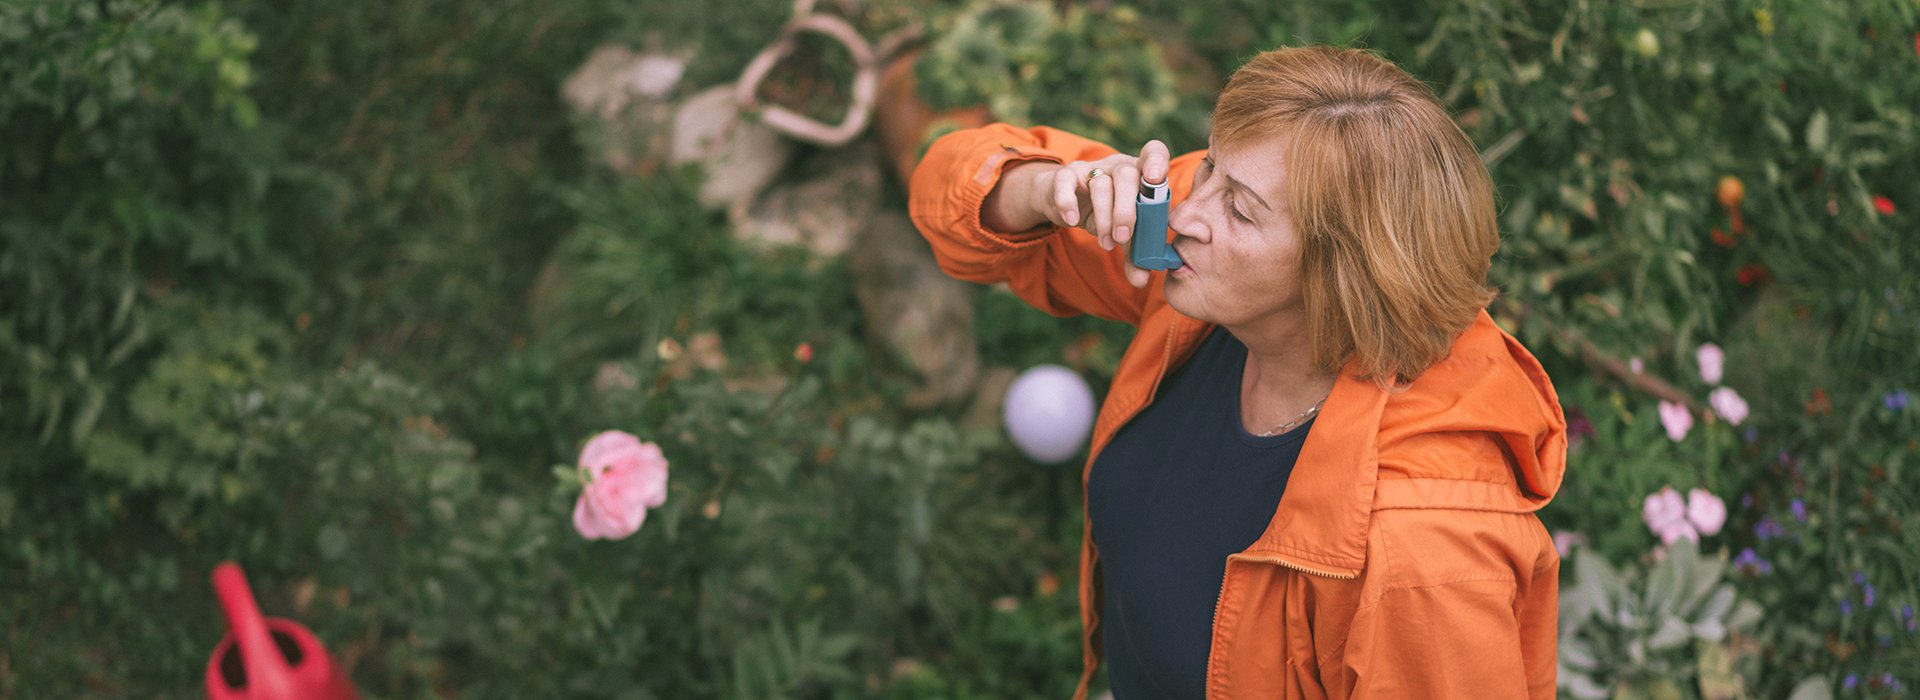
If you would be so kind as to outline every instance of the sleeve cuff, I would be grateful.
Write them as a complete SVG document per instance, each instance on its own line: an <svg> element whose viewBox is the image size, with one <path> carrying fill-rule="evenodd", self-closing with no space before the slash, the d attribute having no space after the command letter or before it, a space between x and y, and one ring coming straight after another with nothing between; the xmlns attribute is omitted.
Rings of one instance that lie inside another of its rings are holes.
<svg viewBox="0 0 1920 700"><path fill-rule="evenodd" d="M985 245L1006 249L1018 249L1037 244L1062 228L1047 223L1025 231L1009 233L994 231L984 226L981 216L985 199L997 184L1007 168L1026 162L1041 161L1061 164L1066 161L1056 155L1009 143L1001 143L995 152L989 154L982 160L977 172L956 192L955 212L957 227Z"/></svg>

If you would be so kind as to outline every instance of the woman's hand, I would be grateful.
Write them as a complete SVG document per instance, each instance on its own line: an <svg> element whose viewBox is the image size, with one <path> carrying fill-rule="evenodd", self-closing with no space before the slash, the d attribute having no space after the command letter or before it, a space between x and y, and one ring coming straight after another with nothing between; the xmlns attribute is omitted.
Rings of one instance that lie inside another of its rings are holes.
<svg viewBox="0 0 1920 700"><path fill-rule="evenodd" d="M1138 156L1118 153L1096 161L1076 161L1061 165L1043 162L1022 163L1008 170L985 204L982 220L992 228L995 221L1010 225L1006 230L1024 230L1044 220L1054 226L1081 227L1097 238L1104 250L1122 249L1131 239L1136 217L1136 202L1143 174L1149 182L1165 183L1171 158L1166 144L1154 139L1143 146ZM1151 278L1147 271L1133 267L1129 258L1126 265L1128 283L1143 288Z"/></svg>

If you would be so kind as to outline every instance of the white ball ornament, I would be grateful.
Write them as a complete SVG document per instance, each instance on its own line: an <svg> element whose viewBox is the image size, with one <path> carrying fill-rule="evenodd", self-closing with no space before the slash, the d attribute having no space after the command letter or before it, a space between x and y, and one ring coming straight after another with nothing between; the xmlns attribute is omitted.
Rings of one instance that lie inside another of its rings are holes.
<svg viewBox="0 0 1920 700"><path fill-rule="evenodd" d="M1057 464L1072 458L1086 442L1093 426L1095 407L1093 392L1083 378L1068 368L1056 365L1040 365L1025 371L1014 380L1005 397L1003 411L1006 428L1013 442L1029 458L1042 464Z"/></svg>

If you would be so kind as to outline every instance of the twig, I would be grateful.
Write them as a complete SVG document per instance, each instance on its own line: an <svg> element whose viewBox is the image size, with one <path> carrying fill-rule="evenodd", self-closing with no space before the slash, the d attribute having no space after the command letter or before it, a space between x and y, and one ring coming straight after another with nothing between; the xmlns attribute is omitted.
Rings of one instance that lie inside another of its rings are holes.
<svg viewBox="0 0 1920 700"><path fill-rule="evenodd" d="M1486 167L1492 168L1523 140L1527 137L1528 133L1525 129L1516 129L1489 148L1482 155Z"/></svg>
<svg viewBox="0 0 1920 700"><path fill-rule="evenodd" d="M1658 399L1682 405L1697 414L1708 415L1708 410L1696 398L1662 378L1643 372L1635 373L1629 364L1609 354L1574 329L1558 327L1551 321L1543 317L1536 320L1546 327L1549 336L1574 347L1579 358L1595 371L1612 376L1628 386ZM1524 322L1532 316L1527 305L1517 303L1505 304L1506 296L1496 300L1518 322Z"/></svg>

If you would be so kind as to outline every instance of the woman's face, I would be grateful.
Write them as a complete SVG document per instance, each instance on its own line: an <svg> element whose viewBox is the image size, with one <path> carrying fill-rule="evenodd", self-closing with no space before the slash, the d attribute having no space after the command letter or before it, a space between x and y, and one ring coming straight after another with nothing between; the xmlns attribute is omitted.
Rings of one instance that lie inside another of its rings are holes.
<svg viewBox="0 0 1920 700"><path fill-rule="evenodd" d="M1210 150L1208 158L1195 173L1189 197L1171 210L1169 224L1177 235L1173 244L1185 265L1167 276L1165 296L1174 309L1189 317L1230 327L1243 327L1277 315L1302 313L1299 280L1300 241L1282 195L1285 173L1279 159L1281 139L1273 136Z"/></svg>

